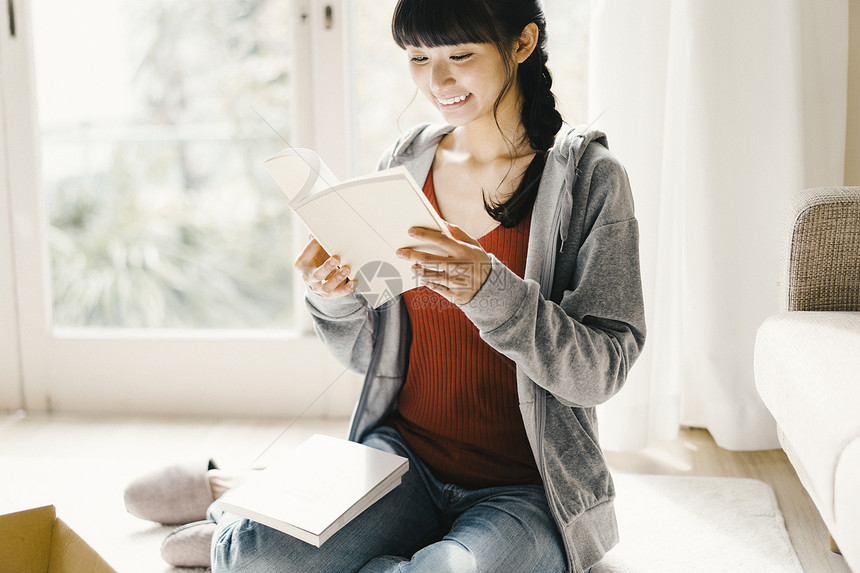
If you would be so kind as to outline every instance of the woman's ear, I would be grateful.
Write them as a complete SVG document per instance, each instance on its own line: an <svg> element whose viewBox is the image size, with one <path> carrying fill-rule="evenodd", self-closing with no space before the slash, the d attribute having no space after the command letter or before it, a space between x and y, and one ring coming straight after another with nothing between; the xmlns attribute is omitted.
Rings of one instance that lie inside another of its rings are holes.
<svg viewBox="0 0 860 573"><path fill-rule="evenodd" d="M521 33L515 45L514 58L518 64L524 62L533 52L538 45L539 35L539 30L536 24L532 22L527 25Z"/></svg>

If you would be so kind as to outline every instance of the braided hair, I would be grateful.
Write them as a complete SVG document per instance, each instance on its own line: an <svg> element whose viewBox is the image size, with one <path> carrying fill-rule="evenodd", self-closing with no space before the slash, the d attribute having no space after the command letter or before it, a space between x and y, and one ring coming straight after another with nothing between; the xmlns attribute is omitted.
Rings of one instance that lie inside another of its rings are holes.
<svg viewBox="0 0 860 573"><path fill-rule="evenodd" d="M523 143L528 143L536 152L513 194L504 203L483 202L487 213L505 227L514 227L528 215L535 199L545 163L547 151L552 147L555 137L563 122L552 91L552 77L546 65L548 57L545 15L541 0L399 0L392 21L392 32L396 43L404 49L408 46L438 47L467 43L491 43L497 47L505 66L506 80L494 106L494 117L503 98L516 82L522 96L521 122L525 130ZM512 55L511 48L529 23L535 23L539 32L538 42L532 54L517 66Z"/></svg>

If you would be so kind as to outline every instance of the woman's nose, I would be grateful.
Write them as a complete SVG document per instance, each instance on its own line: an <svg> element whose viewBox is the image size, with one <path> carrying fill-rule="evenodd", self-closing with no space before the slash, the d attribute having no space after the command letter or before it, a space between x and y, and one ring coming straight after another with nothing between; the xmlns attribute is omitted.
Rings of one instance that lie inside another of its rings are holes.
<svg viewBox="0 0 860 573"><path fill-rule="evenodd" d="M443 88L454 83L454 79L451 74L449 65L446 62L432 63L431 74L431 89L436 92L439 88Z"/></svg>

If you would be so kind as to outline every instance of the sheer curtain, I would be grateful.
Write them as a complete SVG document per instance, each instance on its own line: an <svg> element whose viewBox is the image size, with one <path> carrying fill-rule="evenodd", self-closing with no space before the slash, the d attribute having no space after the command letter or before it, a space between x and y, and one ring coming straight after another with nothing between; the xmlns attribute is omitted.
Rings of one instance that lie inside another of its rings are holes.
<svg viewBox="0 0 860 573"><path fill-rule="evenodd" d="M848 43L848 0L731 0L709 1L667 0L593 0L590 54L590 114L608 135L610 147L628 168L641 227L641 251L649 335L645 350L621 394L600 408L601 442L608 449L643 448L649 440L674 438L680 424L708 428L719 445L729 450L778 448L773 421L757 395L753 374L754 333L765 317L777 311L777 283L785 212L792 193L809 186L842 184L845 143Z"/></svg>

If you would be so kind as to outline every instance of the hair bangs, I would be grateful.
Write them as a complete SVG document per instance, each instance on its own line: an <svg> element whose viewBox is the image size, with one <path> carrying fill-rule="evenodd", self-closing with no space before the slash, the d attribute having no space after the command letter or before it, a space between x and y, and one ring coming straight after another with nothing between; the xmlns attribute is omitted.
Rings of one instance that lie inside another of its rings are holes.
<svg viewBox="0 0 860 573"><path fill-rule="evenodd" d="M486 2L464 2L460 0L401 0L397 5L392 21L392 33L395 41L403 50L408 46L440 47L468 43L498 43L498 33L494 28L495 19Z"/></svg>

